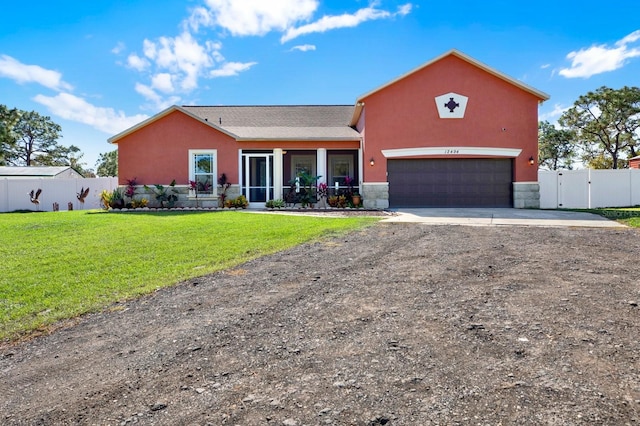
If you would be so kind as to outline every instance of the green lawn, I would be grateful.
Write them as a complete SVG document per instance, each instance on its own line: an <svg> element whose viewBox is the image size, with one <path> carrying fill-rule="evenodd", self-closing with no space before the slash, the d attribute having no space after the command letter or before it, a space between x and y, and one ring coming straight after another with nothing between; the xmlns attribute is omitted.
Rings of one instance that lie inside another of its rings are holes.
<svg viewBox="0 0 640 426"><path fill-rule="evenodd" d="M631 227L640 228L640 207L634 207L608 208L584 209L571 209L569 210L597 214L610 219L615 220Z"/></svg>
<svg viewBox="0 0 640 426"><path fill-rule="evenodd" d="M258 214L236 211L213 212L111 213L96 211L74 211L70 212L0 214L0 256L2 263L0 278L0 339L9 339L43 328L59 320L102 309L117 301L128 299L183 280L232 267L250 259L289 248L307 241L348 231L377 222L375 218L358 217L346 218L331 218Z"/></svg>
<svg viewBox="0 0 640 426"><path fill-rule="evenodd" d="M623 223L631 227L640 228L640 207L621 209L619 210L626 213L627 217L618 220Z"/></svg>
<svg viewBox="0 0 640 426"><path fill-rule="evenodd" d="M636 217L632 218L620 220L623 223L629 226L637 228L640 228L640 217Z"/></svg>
<svg viewBox="0 0 640 426"><path fill-rule="evenodd" d="M581 210L601 215L610 219L613 219L632 227L640 228L640 207L627 207L623 208L601 208L595 209Z"/></svg>

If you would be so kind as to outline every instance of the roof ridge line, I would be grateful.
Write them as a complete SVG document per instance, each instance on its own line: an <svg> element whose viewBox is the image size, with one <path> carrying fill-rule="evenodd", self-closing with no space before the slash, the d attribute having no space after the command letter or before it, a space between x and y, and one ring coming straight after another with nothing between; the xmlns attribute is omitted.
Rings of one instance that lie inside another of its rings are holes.
<svg viewBox="0 0 640 426"><path fill-rule="evenodd" d="M239 108L252 107L353 107L353 104L297 104L275 105L272 104L268 105L183 105L180 107L187 108L212 108L235 107Z"/></svg>

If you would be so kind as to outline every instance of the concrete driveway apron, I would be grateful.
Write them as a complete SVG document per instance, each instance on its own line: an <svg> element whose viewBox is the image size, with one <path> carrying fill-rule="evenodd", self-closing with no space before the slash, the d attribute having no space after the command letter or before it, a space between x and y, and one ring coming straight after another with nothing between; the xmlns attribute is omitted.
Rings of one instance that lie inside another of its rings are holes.
<svg viewBox="0 0 640 426"><path fill-rule="evenodd" d="M385 222L408 222L438 225L500 226L534 226L557 227L585 227L608 228L626 228L624 224L590 213L550 210L517 209L507 208L409 208L407 209L394 209L394 215L382 221Z"/></svg>

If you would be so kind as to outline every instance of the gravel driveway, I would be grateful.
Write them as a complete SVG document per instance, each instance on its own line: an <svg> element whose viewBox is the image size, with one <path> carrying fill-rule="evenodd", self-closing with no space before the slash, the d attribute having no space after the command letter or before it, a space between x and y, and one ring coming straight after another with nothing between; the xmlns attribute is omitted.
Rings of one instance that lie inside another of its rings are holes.
<svg viewBox="0 0 640 426"><path fill-rule="evenodd" d="M240 267L185 282L138 300L114 305L105 312L86 316L49 335L0 349L0 424L195 425L491 425L638 424L640 420L640 286L638 277L639 233L634 229L432 226L422 224L382 223L345 236L321 241L246 263Z"/></svg>

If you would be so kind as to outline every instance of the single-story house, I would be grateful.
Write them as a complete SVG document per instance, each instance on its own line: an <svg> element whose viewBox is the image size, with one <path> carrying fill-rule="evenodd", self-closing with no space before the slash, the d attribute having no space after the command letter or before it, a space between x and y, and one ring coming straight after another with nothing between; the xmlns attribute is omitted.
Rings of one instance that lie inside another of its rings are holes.
<svg viewBox="0 0 640 426"><path fill-rule="evenodd" d="M36 178L41 179L84 178L84 176L69 166L31 166L27 167L13 166L0 166L0 178L15 179L32 179Z"/></svg>
<svg viewBox="0 0 640 426"><path fill-rule="evenodd" d="M629 168L632 169L640 169L640 156L636 156L629 159Z"/></svg>
<svg viewBox="0 0 640 426"><path fill-rule="evenodd" d="M422 207L539 207L538 162L538 105L549 96L456 50L452 50L359 97L353 105L253 106L173 106L108 140L118 145L119 177L121 186L134 176L139 184L167 184L174 180L185 189L190 181L213 184L199 199L217 196L217 178L223 173L230 179L232 195L244 194L253 208L263 206L267 200L284 198L292 180L302 171L321 176L318 182L328 183L330 194L343 189L352 178L366 208Z"/></svg>

